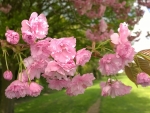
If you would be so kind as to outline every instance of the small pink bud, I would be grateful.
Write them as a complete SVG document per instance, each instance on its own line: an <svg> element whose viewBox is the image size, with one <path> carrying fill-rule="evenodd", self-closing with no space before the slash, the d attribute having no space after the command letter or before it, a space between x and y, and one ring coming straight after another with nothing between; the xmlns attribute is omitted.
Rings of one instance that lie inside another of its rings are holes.
<svg viewBox="0 0 150 113"><path fill-rule="evenodd" d="M17 44L19 41L19 34L16 32L12 30L7 30L7 32L5 34L7 42L11 44Z"/></svg>
<svg viewBox="0 0 150 113"><path fill-rule="evenodd" d="M9 80L9 81L12 80L13 75L11 71L8 70L4 72L3 75L4 79Z"/></svg>

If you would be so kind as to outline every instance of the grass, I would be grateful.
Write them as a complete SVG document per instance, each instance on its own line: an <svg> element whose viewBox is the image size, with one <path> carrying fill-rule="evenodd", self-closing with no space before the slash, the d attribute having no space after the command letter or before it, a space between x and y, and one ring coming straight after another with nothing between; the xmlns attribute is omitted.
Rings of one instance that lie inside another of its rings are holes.
<svg viewBox="0 0 150 113"><path fill-rule="evenodd" d="M26 101L19 103L16 104L15 109L15 113L86 113L86 112L91 105L96 102L96 101L100 96L99 81L96 81L93 86L87 89L84 94L73 97L70 97L65 94L65 91L58 91L48 94L44 94L36 98L31 98L31 100Z"/></svg>
<svg viewBox="0 0 150 113"><path fill-rule="evenodd" d="M119 79L120 80L126 84L127 85L128 85L132 86L132 90L130 94L124 96L113 98L113 99L109 97L101 97L100 113L150 113L150 87L143 88L143 87L138 86L138 88L129 80L128 80L126 76L120 76Z"/></svg>

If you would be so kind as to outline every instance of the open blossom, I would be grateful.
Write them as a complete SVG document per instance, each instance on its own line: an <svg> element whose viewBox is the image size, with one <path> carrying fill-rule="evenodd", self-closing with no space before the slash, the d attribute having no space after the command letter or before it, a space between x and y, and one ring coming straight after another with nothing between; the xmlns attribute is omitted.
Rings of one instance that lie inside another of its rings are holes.
<svg viewBox="0 0 150 113"><path fill-rule="evenodd" d="M11 99L16 98L25 97L28 91L26 86L25 83L26 82L22 82L18 80L13 81L6 89L5 92L6 97Z"/></svg>
<svg viewBox="0 0 150 113"><path fill-rule="evenodd" d="M92 73L87 73L89 74L84 74L83 76L77 75L74 77L68 86L67 90L66 91L67 94L71 96L75 96L79 94L83 94L86 88L92 85L93 83L92 82L95 78Z"/></svg>
<svg viewBox="0 0 150 113"><path fill-rule="evenodd" d="M27 72L28 76L29 75L31 80L35 78L40 78L41 73L44 73L45 69L47 65L47 61L49 60L41 59L37 59L36 61L35 59L31 66L27 67L26 71L27 69Z"/></svg>
<svg viewBox="0 0 150 113"><path fill-rule="evenodd" d="M52 38L51 43L49 47L49 48L51 52L51 55L54 59L55 60L59 62L61 62L65 63L69 61L74 59L76 54L76 48L75 50L76 43L76 39L73 37L69 37L67 38L53 39Z"/></svg>
<svg viewBox="0 0 150 113"><path fill-rule="evenodd" d="M118 59L115 54L107 54L103 56L104 57L100 59L99 62L99 67L98 68L103 75L109 75L107 76L117 74L119 70L121 70L123 67L122 61L119 57Z"/></svg>
<svg viewBox="0 0 150 113"><path fill-rule="evenodd" d="M36 37L33 35L32 34L30 31L23 31L22 34L22 38L26 43L30 44L34 44L36 41Z"/></svg>
<svg viewBox="0 0 150 113"><path fill-rule="evenodd" d="M124 85L123 83L119 81L109 80L106 82L101 82L100 85L102 89L102 91L101 95L104 96L111 96L113 98L117 96L120 96L125 95L130 93L131 89L131 87L129 86Z"/></svg>
<svg viewBox="0 0 150 113"><path fill-rule="evenodd" d="M116 51L116 55L121 58L124 64L127 65L128 63L132 61L135 54L134 48L133 48L129 42L125 42L127 43L117 45Z"/></svg>
<svg viewBox="0 0 150 113"><path fill-rule="evenodd" d="M12 30L7 30L7 32L5 34L7 42L11 44L17 44L19 41L19 34L16 32Z"/></svg>
<svg viewBox="0 0 150 113"><path fill-rule="evenodd" d="M9 70L8 70L4 72L3 75L4 79L8 80L12 80L13 75L11 71Z"/></svg>
<svg viewBox="0 0 150 113"><path fill-rule="evenodd" d="M24 64L26 68L26 69L25 73L27 73L23 75L28 75L32 81L34 78L40 78L41 73L44 73L45 69L47 65L47 61L48 63L49 59L32 59L34 58L30 56L30 57L24 59Z"/></svg>
<svg viewBox="0 0 150 113"><path fill-rule="evenodd" d="M43 87L35 82L31 82L30 84L26 83L28 84L28 95L34 97L38 97L36 96L40 95L41 91L43 88Z"/></svg>
<svg viewBox="0 0 150 113"><path fill-rule="evenodd" d="M87 50L84 48L82 49L77 51L76 56L76 64L79 65L80 65L84 66L86 62L88 62L90 60L91 56L91 52Z"/></svg>
<svg viewBox="0 0 150 113"><path fill-rule="evenodd" d="M47 20L44 14L40 14L38 17L38 14L35 12L33 12L30 17L29 20L23 20L22 22L22 26L21 30L23 34L24 33L25 36L25 32L26 33L30 34L28 32L30 32L30 33L38 39L43 39L45 36L46 38L46 36L48 32L48 25ZM28 38L29 37L24 37L24 38L24 39L27 40L29 39L26 39L25 38ZM25 31L29 31L27 32Z"/></svg>
<svg viewBox="0 0 150 113"><path fill-rule="evenodd" d="M38 59L36 58L40 59L39 58L45 59L49 57L50 57L51 52L49 48L50 44L50 40L52 39L48 38L45 38L47 39L41 40L39 41L34 44L33 44L30 46L31 54L32 57Z"/></svg>
<svg viewBox="0 0 150 113"><path fill-rule="evenodd" d="M67 80L67 76L73 76L76 70L76 66L74 62L75 61L66 62L68 63L63 63L57 62L53 60L54 61L49 61L45 69L45 76L44 77L52 78L56 78L60 80L63 79Z"/></svg>
<svg viewBox="0 0 150 113"><path fill-rule="evenodd" d="M107 24L104 19L101 19L99 25L99 31L104 32L106 31L108 26L107 25Z"/></svg>
<svg viewBox="0 0 150 113"><path fill-rule="evenodd" d="M123 44L127 42L128 42L128 37L130 34L130 30L128 29L128 25L124 22L125 23L121 23L119 29L118 28L119 35L118 33L114 33L110 36L111 40L111 42L117 45L118 44Z"/></svg>
<svg viewBox="0 0 150 113"><path fill-rule="evenodd" d="M142 72L138 74L137 77L137 84L139 84L143 86L144 87L149 86L150 84L150 79L149 75L143 72Z"/></svg>
<svg viewBox="0 0 150 113"><path fill-rule="evenodd" d="M61 90L63 88L67 88L70 82L70 79L66 80L62 79L62 80L55 79L51 80L52 79L47 79L48 84L49 83L48 87L51 89Z"/></svg>

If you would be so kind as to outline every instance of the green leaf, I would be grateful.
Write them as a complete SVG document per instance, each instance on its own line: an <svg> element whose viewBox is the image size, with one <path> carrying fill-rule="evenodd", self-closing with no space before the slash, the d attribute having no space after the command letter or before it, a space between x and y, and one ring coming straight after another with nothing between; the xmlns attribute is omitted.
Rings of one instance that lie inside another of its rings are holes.
<svg viewBox="0 0 150 113"><path fill-rule="evenodd" d="M147 50L143 50L139 52L138 52L136 56L138 57L139 56L143 57L145 59L150 61L150 49L145 49Z"/></svg>
<svg viewBox="0 0 150 113"><path fill-rule="evenodd" d="M125 72L127 76L131 81L135 83L135 85L137 85L136 81L136 77L139 72L139 67L134 63L130 63L129 66L125 66Z"/></svg>
<svg viewBox="0 0 150 113"><path fill-rule="evenodd" d="M144 58L137 57L136 59L136 63L138 63L138 65L142 71L148 74L149 76L150 74L150 60L148 60L143 57Z"/></svg>

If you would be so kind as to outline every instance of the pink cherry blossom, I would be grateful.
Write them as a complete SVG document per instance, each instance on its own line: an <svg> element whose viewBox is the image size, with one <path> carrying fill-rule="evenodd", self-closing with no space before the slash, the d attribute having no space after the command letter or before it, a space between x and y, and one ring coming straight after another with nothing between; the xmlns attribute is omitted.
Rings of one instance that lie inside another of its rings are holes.
<svg viewBox="0 0 150 113"><path fill-rule="evenodd" d="M67 80L62 79L62 80L55 79L51 80L49 79L47 80L49 84L48 87L51 89L62 90L62 88L67 88L69 83L70 83L70 80L69 79Z"/></svg>
<svg viewBox="0 0 150 113"><path fill-rule="evenodd" d="M12 30L7 30L7 32L5 34L7 42L11 44L17 44L19 41L19 34L16 32Z"/></svg>
<svg viewBox="0 0 150 113"><path fill-rule="evenodd" d="M108 26L107 25L107 24L104 19L101 19L99 25L99 31L104 32L106 31Z"/></svg>
<svg viewBox="0 0 150 113"><path fill-rule="evenodd" d="M111 40L111 42L115 44L115 45L119 44L123 44L128 42L128 37L130 34L130 30L128 29L128 25L124 22L125 23L121 23L119 29L118 28L119 35L118 33L114 33L110 36Z"/></svg>
<svg viewBox="0 0 150 113"><path fill-rule="evenodd" d="M28 91L26 86L25 83L18 80L13 81L6 89L5 92L6 97L11 99L16 98L25 97L27 93L27 91Z"/></svg>
<svg viewBox="0 0 150 113"><path fill-rule="evenodd" d="M121 58L124 64L127 65L128 65L128 63L132 61L135 54L134 48L133 48L129 42L125 42L127 43L117 45L116 51L116 55Z"/></svg>
<svg viewBox="0 0 150 113"><path fill-rule="evenodd" d="M48 63L49 59L32 59L32 57L28 57L30 58L27 58L23 61L26 63L24 63L26 67L26 73L32 81L34 78L40 78L41 73L44 73L45 71L46 65L47 67L47 61Z"/></svg>
<svg viewBox="0 0 150 113"><path fill-rule="evenodd" d="M34 44L36 41L36 37L34 35L33 36L31 32L27 31L23 31L22 34L22 38L26 43L30 44Z"/></svg>
<svg viewBox="0 0 150 113"><path fill-rule="evenodd" d="M96 78L92 75L94 74L89 73L87 74L82 75L84 76L77 75L74 77L68 86L68 87L66 91L67 94L71 96L75 96L79 94L83 94L86 88L92 85L93 84L92 81Z"/></svg>
<svg viewBox="0 0 150 113"><path fill-rule="evenodd" d="M29 20L23 20L22 23L22 27L21 29L22 33L26 33L26 31L30 31L28 32L32 33L33 37L35 36L37 39L43 39L45 36L46 38L46 36L48 32L48 25L47 20L44 14L40 14L38 17L38 14L35 12L33 12L30 17ZM26 40L28 40L27 38Z"/></svg>
<svg viewBox="0 0 150 113"><path fill-rule="evenodd" d="M62 63L54 61L50 61L45 69L45 77L51 78L55 79L54 78L60 79L59 80L63 79L67 80L67 76L73 76L76 70L76 66L74 62L72 61L66 63Z"/></svg>
<svg viewBox="0 0 150 113"><path fill-rule="evenodd" d="M83 83L85 86L89 87L93 85L93 80L95 80L95 78L93 74L94 73L86 73L88 74L84 74L82 75Z"/></svg>
<svg viewBox="0 0 150 113"><path fill-rule="evenodd" d="M32 57L38 59L36 58L40 58L45 59L50 57L51 52L49 48L50 44L50 40L52 39L48 38L45 38L47 39L41 40L39 41L34 44L33 44L30 46L31 54Z"/></svg>
<svg viewBox="0 0 150 113"><path fill-rule="evenodd" d="M114 33L109 37L111 38L111 42L116 45L119 44L119 37L118 33Z"/></svg>
<svg viewBox="0 0 150 113"><path fill-rule="evenodd" d="M74 76L74 75L76 71L77 66L76 65L74 61L75 60L71 60L65 63L59 62L58 61L59 66L61 66L65 71L66 75L73 76Z"/></svg>
<svg viewBox="0 0 150 113"><path fill-rule="evenodd" d="M144 87L145 87L150 85L150 79L149 75L143 72L142 72L138 74L137 77L137 84L139 84Z"/></svg>
<svg viewBox="0 0 150 113"><path fill-rule="evenodd" d="M11 71L10 70L6 70L3 74L4 79L9 80L9 81L12 80L13 75Z"/></svg>
<svg viewBox="0 0 150 113"><path fill-rule="evenodd" d="M28 84L28 91L29 89L28 95L34 97L38 97L36 96L40 95L41 91L43 88L43 87L35 82L30 82L32 83Z"/></svg>
<svg viewBox="0 0 150 113"><path fill-rule="evenodd" d="M67 38L53 39L52 38L51 43L49 47L49 48L51 52L51 55L56 61L65 63L69 61L74 59L76 54L75 45L76 47L76 39L73 37L69 37Z"/></svg>
<svg viewBox="0 0 150 113"><path fill-rule="evenodd" d="M19 80L22 82L28 82L29 79L28 76L27 72L28 74L27 70L24 70L18 74ZM29 75L29 77L30 77L30 76ZM32 79L33 79L33 78L32 77Z"/></svg>
<svg viewBox="0 0 150 113"><path fill-rule="evenodd" d="M119 29L118 30L120 38L120 42L123 43L124 43L128 42L128 38L127 38L130 34L130 30L128 29L128 25L124 22L125 23L120 23Z"/></svg>
<svg viewBox="0 0 150 113"><path fill-rule="evenodd" d="M100 85L102 89L102 91L101 95L104 96L111 96L113 98L117 96L120 96L125 95L130 93L131 89L131 87L129 86L124 85L121 81L108 80L107 82L101 82Z"/></svg>
<svg viewBox="0 0 150 113"><path fill-rule="evenodd" d="M98 68L103 75L109 75L107 76L117 74L119 70L121 70L123 67L122 61L119 57L118 59L115 54L107 54L103 56L104 57L100 59L99 62L99 67Z"/></svg>
<svg viewBox="0 0 150 113"><path fill-rule="evenodd" d="M60 66L59 65L56 61L50 61L49 63L48 61L47 67L45 69L45 77L52 78L56 78L61 80L63 77L64 79L68 77L65 75L65 70ZM47 76L46 77L46 75L47 75Z"/></svg>
<svg viewBox="0 0 150 113"><path fill-rule="evenodd" d="M33 64L31 63L34 63L34 60L32 56L30 56L28 57L23 60L25 67L29 67Z"/></svg>
<svg viewBox="0 0 150 113"><path fill-rule="evenodd" d="M79 65L84 66L86 62L88 62L90 60L91 56L91 52L87 50L85 49L87 48L83 48L83 49L77 51L76 56L76 64Z"/></svg>

